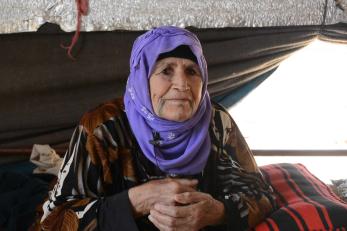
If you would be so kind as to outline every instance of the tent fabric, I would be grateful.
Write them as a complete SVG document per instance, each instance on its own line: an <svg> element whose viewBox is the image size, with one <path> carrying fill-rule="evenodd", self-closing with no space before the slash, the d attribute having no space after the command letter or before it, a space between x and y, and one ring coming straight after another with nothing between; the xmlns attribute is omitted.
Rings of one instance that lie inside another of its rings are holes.
<svg viewBox="0 0 347 231"><path fill-rule="evenodd" d="M73 34L63 32L55 24L45 24L38 32L0 35L0 74L1 78L0 91L0 154L2 149L29 148L35 143L58 145L66 145L82 113L96 106L102 102L122 95L129 70L129 58L132 44L135 38L144 32L140 31L83 32L74 50L75 61L68 58L65 50L60 47L61 44L68 44ZM209 83L208 88L211 95L216 96L232 91L278 66L281 61L297 50L305 46L318 37L328 40L341 42L347 40L347 23L325 26L270 27L256 28L232 28L204 29L188 28L197 34L202 43L209 68Z"/></svg>
<svg viewBox="0 0 347 231"><path fill-rule="evenodd" d="M341 24L331 25L333 26L322 27L319 32L319 39L323 40L324 41L340 43L346 44L347 42L347 24L339 23Z"/></svg>
<svg viewBox="0 0 347 231"><path fill-rule="evenodd" d="M347 0L264 0L260 1L228 0L181 0L165 1L147 0L128 1L124 0L100 0L96 1L84 0L73 1L69 0L49 1L25 0L1 0L0 5L0 22L0 33L10 33L36 31L39 26L46 22L56 23L65 31L72 31L76 29L76 23L79 12L86 16L82 17L81 31L112 31L116 29L133 30L146 30L163 25L170 25L183 27L192 26L199 28L244 27L294 26L303 25L320 25L324 17L324 25L329 25L347 21Z"/></svg>
<svg viewBox="0 0 347 231"><path fill-rule="evenodd" d="M257 87L277 70L277 68L275 68L263 74L243 85L232 91L232 93L226 93L222 95L217 96L213 98L214 101L222 105L226 108L230 108L231 107L241 100Z"/></svg>

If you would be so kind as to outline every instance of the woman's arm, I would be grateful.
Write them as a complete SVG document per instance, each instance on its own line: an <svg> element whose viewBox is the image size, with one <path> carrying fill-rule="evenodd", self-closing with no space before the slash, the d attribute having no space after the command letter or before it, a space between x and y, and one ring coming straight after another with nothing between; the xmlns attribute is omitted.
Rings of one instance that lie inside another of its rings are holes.
<svg viewBox="0 0 347 231"><path fill-rule="evenodd" d="M224 204L226 211L226 219L228 226L228 230L245 230L256 225L270 213L275 207L272 189L264 180L258 168L251 151L236 124L225 109L217 107L214 117L218 134L218 142L216 145L220 147L218 154L217 162L218 190L222 196L219 198Z"/></svg>
<svg viewBox="0 0 347 231"><path fill-rule="evenodd" d="M86 148L88 135L85 131L84 127L80 125L75 130L72 137L69 148L64 158L63 164L59 173L57 182L54 188L49 194L49 199L45 202L43 207L44 213L42 220L41 225L44 230L81 230L85 229L92 230L100 229L105 230L112 227L117 227L121 230L137 230L135 220L132 215L132 210L127 191L115 194L111 196L104 196L104 186L105 182L103 170L91 157Z"/></svg>

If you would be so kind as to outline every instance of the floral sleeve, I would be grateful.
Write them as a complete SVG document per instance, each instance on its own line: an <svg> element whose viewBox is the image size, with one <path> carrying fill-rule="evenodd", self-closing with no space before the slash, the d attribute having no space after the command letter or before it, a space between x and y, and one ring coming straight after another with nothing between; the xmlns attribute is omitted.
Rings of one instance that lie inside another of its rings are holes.
<svg viewBox="0 0 347 231"><path fill-rule="evenodd" d="M221 196L220 199L224 204L226 210L228 230L246 230L256 225L262 220L275 208L274 199L272 192L272 188L265 182L252 154L252 153L236 124L226 110L220 106L216 106L214 117L215 135L219 143L215 145L218 146L217 170L218 184L218 190Z"/></svg>
<svg viewBox="0 0 347 231"><path fill-rule="evenodd" d="M85 145L86 135L83 131L83 127L79 126L75 130L72 137L69 148L64 158L63 164L58 175L58 180L54 188L49 194L49 200L45 202L43 207L44 213L41 226L45 230L69 230L68 226L73 230L78 230L79 226L85 224L92 226L96 226L96 212L99 202L96 189L97 185L95 181L95 188L89 187L87 185L89 180L85 178L88 174L87 171L94 171L90 168L84 169L85 166L90 166L90 159L86 153Z"/></svg>
<svg viewBox="0 0 347 231"><path fill-rule="evenodd" d="M122 141L117 135L117 133L111 135L111 131L115 131L118 125L114 118L118 115L115 112L107 113L102 109L114 108L114 104L110 104L96 110L94 114L86 113L72 135L71 141L59 173L57 182L53 189L49 194L49 199L44 203L43 208L44 214L41 220L41 228L44 230L116 230L134 230L138 230L132 211L127 189L122 182L125 169L122 173L121 161L129 161L122 157L122 148L119 147ZM100 120L96 119L96 114L101 115Z"/></svg>

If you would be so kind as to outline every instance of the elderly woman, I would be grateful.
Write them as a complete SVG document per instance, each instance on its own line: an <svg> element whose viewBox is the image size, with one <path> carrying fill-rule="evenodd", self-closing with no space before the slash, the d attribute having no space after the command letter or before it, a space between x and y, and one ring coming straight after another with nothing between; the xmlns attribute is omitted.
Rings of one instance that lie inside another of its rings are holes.
<svg viewBox="0 0 347 231"><path fill-rule="evenodd" d="M130 72L124 98L105 103L84 115L74 133L59 174L58 181L43 207L42 228L46 230L214 230L245 230L256 225L260 221L274 208L271 189L264 181L248 147L236 125L227 112L221 106L211 103L207 89L208 75L206 63L200 43L196 36L187 30L174 27L161 27L147 32L135 41L132 51L130 63Z"/></svg>

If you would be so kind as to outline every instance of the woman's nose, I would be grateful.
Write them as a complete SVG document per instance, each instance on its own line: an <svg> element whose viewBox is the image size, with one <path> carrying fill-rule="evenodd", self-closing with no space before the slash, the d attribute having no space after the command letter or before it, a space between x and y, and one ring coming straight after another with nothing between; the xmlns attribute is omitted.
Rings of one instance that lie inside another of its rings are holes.
<svg viewBox="0 0 347 231"><path fill-rule="evenodd" d="M188 77L185 72L177 72L174 77L173 80L173 84L174 88L180 91L185 91L189 90L188 79Z"/></svg>

